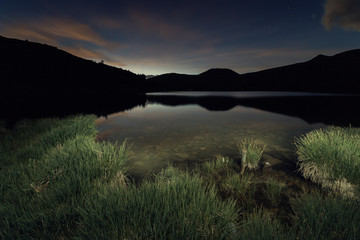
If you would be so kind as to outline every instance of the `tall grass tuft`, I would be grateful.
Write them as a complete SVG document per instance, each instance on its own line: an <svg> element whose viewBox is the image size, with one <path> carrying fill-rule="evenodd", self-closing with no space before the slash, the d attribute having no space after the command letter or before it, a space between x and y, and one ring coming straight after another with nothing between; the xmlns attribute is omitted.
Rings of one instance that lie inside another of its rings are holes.
<svg viewBox="0 0 360 240"><path fill-rule="evenodd" d="M341 194L349 196L354 196L356 193L356 185L359 186L360 182L359 173L360 175L360 129L351 128L329 127L328 128L315 130L298 139L294 140L297 150L299 169L303 176L322 186L333 190Z"/></svg>
<svg viewBox="0 0 360 240"><path fill-rule="evenodd" d="M0 142L0 149L2 150L3 154L1 161L1 168L9 164L26 162L30 159L38 159L49 149L68 140L73 138L78 135L82 135L94 137L96 136L95 122L96 116L94 115L78 115L62 119L53 118L34 120L23 120L17 123L12 131L7 131L1 135Z"/></svg>
<svg viewBox="0 0 360 240"><path fill-rule="evenodd" d="M253 240L251 239L258 240L269 240L288 239L285 237L285 233L279 221L275 219L271 218L269 214L261 208L260 209L256 209L253 213L246 215L243 221L241 221L240 226L239 234L236 239Z"/></svg>
<svg viewBox="0 0 360 240"><path fill-rule="evenodd" d="M224 190L232 193L237 194L235 193L246 194L250 189L248 188L250 188L253 176L252 174L246 174L242 175L236 174L231 174L225 178L221 185Z"/></svg>
<svg viewBox="0 0 360 240"><path fill-rule="evenodd" d="M265 182L264 190L264 194L266 198L270 201L273 206L278 206L281 200L281 194L284 187L286 186L285 183L277 181L271 178Z"/></svg>
<svg viewBox="0 0 360 240"><path fill-rule="evenodd" d="M186 173L182 173L171 167L158 174L154 182L147 181L137 188L122 189L104 188L98 193L87 199L85 207L81 212L82 220L82 224L79 236L88 239L107 238L126 239L229 239L233 237L236 232L237 211L235 209L235 203L228 201L223 202L217 196L214 186L206 186L198 176L191 176ZM99 231L90 231L95 228Z"/></svg>
<svg viewBox="0 0 360 240"><path fill-rule="evenodd" d="M218 155L217 155L214 160L209 161L204 164L204 168L207 173L211 173L212 174L216 173L216 171L221 170L229 170L233 164L234 162L234 160L226 156Z"/></svg>
<svg viewBox="0 0 360 240"><path fill-rule="evenodd" d="M325 240L330 239L360 239L360 208L359 202L352 199L335 196L330 196L326 197L319 194L314 194L310 195L305 195L292 201L292 207L295 213L294 218L295 225L291 231L293 236L296 236L296 239L303 239L316 240L321 239Z"/></svg>
<svg viewBox="0 0 360 240"><path fill-rule="evenodd" d="M238 150L240 155L241 155L241 174L244 174L245 169L253 170L258 168L258 164L260 160L265 147L257 144L254 139L250 138L246 138L237 143Z"/></svg>
<svg viewBox="0 0 360 240"><path fill-rule="evenodd" d="M17 125L13 131L9 131L4 137L7 141L1 142L1 148L6 150L3 154L5 161L1 161L0 188L0 227L0 239L41 239L68 238L72 236L78 231L80 215L77 209L84 203L84 199L104 186L123 185L124 165L128 157L125 144L119 147L105 143L95 143L95 128L94 124L95 116L74 116L62 120L56 119L47 119L36 121L25 121Z"/></svg>

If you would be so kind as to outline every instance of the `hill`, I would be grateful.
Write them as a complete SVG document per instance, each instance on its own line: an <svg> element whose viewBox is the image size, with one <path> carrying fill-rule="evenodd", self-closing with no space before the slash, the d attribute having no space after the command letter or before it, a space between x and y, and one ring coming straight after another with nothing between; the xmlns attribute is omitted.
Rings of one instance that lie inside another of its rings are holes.
<svg viewBox="0 0 360 240"><path fill-rule="evenodd" d="M164 74L147 79L145 87L147 92L168 91L211 91L232 90L226 85L230 84L232 85L239 80L240 75L232 70L226 69L214 68L204 72L198 75L192 75L173 73Z"/></svg>
<svg viewBox="0 0 360 240"><path fill-rule="evenodd" d="M113 93L130 93L142 91L141 86L146 76L140 76L128 71L92 61L83 59L70 54L55 47L44 44L7 38L0 36L0 52L2 56L0 60L2 84L4 92L1 94L24 96L37 96L56 97L65 96L71 98L81 95L92 96L98 95L103 95L102 92Z"/></svg>
<svg viewBox="0 0 360 240"><path fill-rule="evenodd" d="M0 118L7 118L20 119L26 117L32 117L73 114L78 113L96 113L106 114L108 109L113 112L132 107L139 104L144 104L143 84L145 80L145 75L137 75L129 71L77 57L55 47L44 44L8 38L0 36L0 71L1 81L0 96L1 106Z"/></svg>
<svg viewBox="0 0 360 240"><path fill-rule="evenodd" d="M228 69L211 69L198 75L166 74L151 78L146 81L147 91L182 91L186 90L207 91L290 91L313 92L346 93L360 93L360 80L359 76L360 58L360 50L356 49L337 54L333 56L328 56L320 55L306 62L299 63L241 75Z"/></svg>

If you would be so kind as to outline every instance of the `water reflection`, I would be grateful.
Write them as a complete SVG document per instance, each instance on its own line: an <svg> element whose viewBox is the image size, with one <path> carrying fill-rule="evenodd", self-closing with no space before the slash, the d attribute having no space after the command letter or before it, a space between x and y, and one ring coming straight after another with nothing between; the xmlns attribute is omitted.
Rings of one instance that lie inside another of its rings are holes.
<svg viewBox="0 0 360 240"><path fill-rule="evenodd" d="M360 100L360 95L330 94L306 93L280 92L201 92L197 93L191 92L176 92L174 93L156 93L147 95L147 101L151 103L159 103L164 105L173 106L196 104L210 111L226 111L238 106L243 106L255 108L270 112L301 118L309 123L323 123L328 125L349 126L360 126L360 115L356 114Z"/></svg>
<svg viewBox="0 0 360 240"><path fill-rule="evenodd" d="M290 97L301 99L300 103L286 97L277 98L267 97L248 98L200 97L167 96L153 95L148 97L148 101L145 107L137 107L132 110L108 115L107 119L101 118L97 120L98 138L113 142L117 141L121 142L126 139L132 144L133 157L130 162L131 171L133 175L146 175L170 162L180 162L185 161L196 162L208 160L219 154L236 158L238 155L236 147L236 142L245 137L251 137L257 139L259 143L266 144L265 155L272 158L294 160L294 138L314 129L327 126L320 121L306 121L302 118L291 116L291 112L300 113L304 116L311 116L312 112L322 113L329 112L336 115L334 104L330 107L316 110L316 106L326 103L331 104L332 99L340 96L326 96L326 99L322 99L317 96L309 96L304 97L294 96ZM287 110L287 115L275 113ZM291 106L289 110L282 106ZM216 109L219 111L211 111L207 109ZM347 121L354 121L351 119L343 119ZM273 111L267 111L263 109L270 109ZM315 119L320 115L316 115Z"/></svg>

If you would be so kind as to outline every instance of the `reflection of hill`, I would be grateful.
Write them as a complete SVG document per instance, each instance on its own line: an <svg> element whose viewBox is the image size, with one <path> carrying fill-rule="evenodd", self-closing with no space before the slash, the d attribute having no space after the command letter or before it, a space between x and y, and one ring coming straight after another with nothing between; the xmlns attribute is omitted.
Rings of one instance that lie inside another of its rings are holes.
<svg viewBox="0 0 360 240"><path fill-rule="evenodd" d="M360 127L360 115L354 112L357 106L360 101L360 97L350 96L310 96L302 97L298 96L284 97L239 98L229 97L193 97L171 96L165 96L147 95L147 102L154 102L174 106L178 105L197 104L211 111L226 111L236 106L242 106L255 108L266 111L300 118L309 123L322 123L330 125L350 126L348 125L350 124L355 127Z"/></svg>
<svg viewBox="0 0 360 240"><path fill-rule="evenodd" d="M146 81L148 91L185 91L189 90L208 91L273 91L317 92L346 93L360 93L360 80L359 76L360 56L360 49L340 53L331 57L320 55L306 62L275 68L257 72L240 75L228 69L211 69L198 75L166 74L154 77Z"/></svg>
<svg viewBox="0 0 360 240"><path fill-rule="evenodd" d="M17 100L7 101L5 106L0 110L0 119L4 119L10 128L13 124L22 119L27 118L58 117L62 117L75 114L95 114L99 116L106 116L115 112L119 112L131 109L138 106L145 106L146 100L145 95L131 95L121 96L113 95L105 98L83 99L79 99L75 101L53 101L45 103L40 99L34 99L30 101L22 100L23 99Z"/></svg>
<svg viewBox="0 0 360 240"><path fill-rule="evenodd" d="M238 105L238 99L230 97L200 97L178 96L165 96L147 95L147 101L151 103L159 103L163 105L172 106L195 104L199 105L206 109L210 111L225 111L230 110L234 107Z"/></svg>

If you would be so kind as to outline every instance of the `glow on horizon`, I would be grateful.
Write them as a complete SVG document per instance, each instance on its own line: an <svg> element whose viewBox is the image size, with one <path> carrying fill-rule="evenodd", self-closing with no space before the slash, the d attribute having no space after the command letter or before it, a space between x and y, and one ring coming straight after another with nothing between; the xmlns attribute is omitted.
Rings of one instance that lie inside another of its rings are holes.
<svg viewBox="0 0 360 240"><path fill-rule="evenodd" d="M280 1L270 2L265 0L253 1L248 0L242 1L229 0L226 4L206 0L193 1L191 5L179 1L171 3L160 0L155 3L144 0L122 1L110 1L105 4L100 1L86 0L49 2L30 0L22 0L16 1L4 0L0 9L0 35L7 37L43 43L54 46L77 56L99 62L103 60L105 64L128 70L138 74L155 75L170 73L199 74L211 68L229 68L240 74L307 61L319 54L330 55L360 47L360 21L357 14L360 10L359 0L344 0L300 1Z"/></svg>

